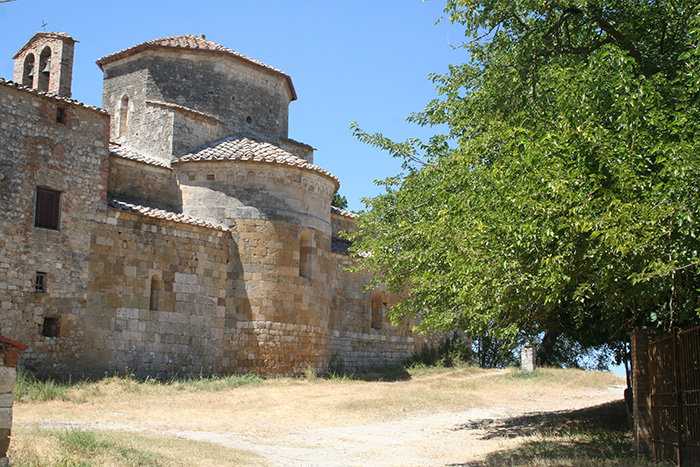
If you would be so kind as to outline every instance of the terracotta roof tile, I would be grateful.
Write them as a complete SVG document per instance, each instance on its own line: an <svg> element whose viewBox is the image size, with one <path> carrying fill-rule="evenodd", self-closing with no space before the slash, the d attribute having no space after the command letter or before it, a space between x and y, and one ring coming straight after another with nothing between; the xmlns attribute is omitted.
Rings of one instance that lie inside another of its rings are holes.
<svg viewBox="0 0 700 467"><path fill-rule="evenodd" d="M339 215L350 218L357 218L358 214L354 212L332 206L331 207L331 213Z"/></svg>
<svg viewBox="0 0 700 467"><path fill-rule="evenodd" d="M170 168L170 165L165 162L148 157L137 153L128 149L124 148L119 145L115 144L110 144L109 148L111 154L117 157L144 163L161 167L166 168Z"/></svg>
<svg viewBox="0 0 700 467"><path fill-rule="evenodd" d="M37 95L50 98L56 101L81 107L87 109L97 111L108 116L108 113L104 110L95 106L88 105L73 99L56 94L37 90L31 87L25 86L18 83L0 78L0 85L4 85L8 87L11 87Z"/></svg>
<svg viewBox="0 0 700 467"><path fill-rule="evenodd" d="M145 206L129 203L112 198L108 200L108 205L116 209L141 215L148 217L172 221L180 223L198 226L223 231L229 231L227 227L183 214Z"/></svg>
<svg viewBox="0 0 700 467"><path fill-rule="evenodd" d="M325 170L306 161L270 143L257 141L246 137L233 137L218 142L211 145L180 156L173 164L200 161L223 161L232 160L280 164L297 167L319 173L331 179L339 187L339 182L337 178Z"/></svg>
<svg viewBox="0 0 700 467"><path fill-rule="evenodd" d="M280 70L211 41L205 39L203 35L199 36L190 34L173 36L155 39L147 41L105 56L97 60L97 64L102 69L103 65L115 60L137 53L138 51L150 48L169 48L195 50L224 54L249 63L283 77L287 80L289 86L292 94L292 100L296 100L297 96L293 85L289 76Z"/></svg>

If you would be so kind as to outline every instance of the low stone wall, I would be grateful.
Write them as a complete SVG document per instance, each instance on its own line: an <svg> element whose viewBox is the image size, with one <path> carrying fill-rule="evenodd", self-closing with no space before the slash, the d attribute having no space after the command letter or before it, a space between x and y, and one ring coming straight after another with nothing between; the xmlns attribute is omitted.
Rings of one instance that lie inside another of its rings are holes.
<svg viewBox="0 0 700 467"><path fill-rule="evenodd" d="M18 353L27 349L27 346L18 342L0 335L0 467L9 466L9 460L7 454L11 438L12 416L12 409L14 398L13 392L16 380L16 367L18 359Z"/></svg>
<svg viewBox="0 0 700 467"><path fill-rule="evenodd" d="M336 330L332 332L330 371L338 368L332 368L340 366L346 371L365 371L377 366L388 364L397 364L413 356L416 351L416 347L413 336L388 335L372 331L368 333L346 332Z"/></svg>

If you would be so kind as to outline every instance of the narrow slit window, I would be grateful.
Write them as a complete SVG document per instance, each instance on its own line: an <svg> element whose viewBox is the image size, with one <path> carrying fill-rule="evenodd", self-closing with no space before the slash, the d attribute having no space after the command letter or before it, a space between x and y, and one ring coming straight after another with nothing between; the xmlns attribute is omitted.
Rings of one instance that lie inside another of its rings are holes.
<svg viewBox="0 0 700 467"><path fill-rule="evenodd" d="M35 274L34 287L35 292L41 293L46 292L47 288L46 275L46 273L42 272L38 272Z"/></svg>
<svg viewBox="0 0 700 467"><path fill-rule="evenodd" d="M300 239L299 262L299 275L307 279L311 279L312 271L312 245L311 232L307 231L302 231Z"/></svg>
<svg viewBox="0 0 700 467"><path fill-rule="evenodd" d="M386 304L383 300L382 293L375 293L371 299L371 328L376 329L381 329L382 325L384 310Z"/></svg>
<svg viewBox="0 0 700 467"><path fill-rule="evenodd" d="M162 288L161 283L157 276L153 276L151 279L150 295L149 304L149 310L158 310L159 298L159 292Z"/></svg>
<svg viewBox="0 0 700 467"><path fill-rule="evenodd" d="M35 221L35 226L49 229L58 230L60 223L60 216L61 192L41 187L37 187L36 192Z"/></svg>
<svg viewBox="0 0 700 467"><path fill-rule="evenodd" d="M123 96L120 103L119 113L118 128L118 137L121 138L125 137L127 134L127 129L129 114L129 100L128 96Z"/></svg>
<svg viewBox="0 0 700 467"><path fill-rule="evenodd" d="M66 109L62 107L57 107L56 112L56 122L60 124L65 124L66 122Z"/></svg>

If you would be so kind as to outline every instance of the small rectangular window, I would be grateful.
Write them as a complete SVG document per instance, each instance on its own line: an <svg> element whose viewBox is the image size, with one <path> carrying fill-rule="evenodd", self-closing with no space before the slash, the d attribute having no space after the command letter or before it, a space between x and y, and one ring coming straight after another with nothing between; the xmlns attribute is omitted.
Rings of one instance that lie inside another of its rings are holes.
<svg viewBox="0 0 700 467"><path fill-rule="evenodd" d="M35 226L49 229L58 230L60 221L60 204L61 192L45 188L37 187L36 192L35 221Z"/></svg>
<svg viewBox="0 0 700 467"><path fill-rule="evenodd" d="M46 273L42 272L37 272L35 276L34 284L35 292L46 292Z"/></svg>
<svg viewBox="0 0 700 467"><path fill-rule="evenodd" d="M57 107L56 114L56 122L61 124L65 124L66 122L66 109L62 107Z"/></svg>
<svg viewBox="0 0 700 467"><path fill-rule="evenodd" d="M44 317L43 323L41 329L41 333L43 337L59 337L60 323L59 317L51 316Z"/></svg>

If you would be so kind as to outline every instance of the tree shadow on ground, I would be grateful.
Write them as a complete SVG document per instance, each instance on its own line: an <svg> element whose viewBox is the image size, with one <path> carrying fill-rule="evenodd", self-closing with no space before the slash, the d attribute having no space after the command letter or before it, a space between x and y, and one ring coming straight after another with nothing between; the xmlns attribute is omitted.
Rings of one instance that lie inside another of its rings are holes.
<svg viewBox="0 0 700 467"><path fill-rule="evenodd" d="M540 412L504 419L485 419L454 426L453 431L483 431L482 440L509 439L521 437L527 438L524 442L516 447L502 450L488 455L483 459L462 463L448 464L452 467L551 466L624 466L650 465L634 457L632 439L629 429L628 420L624 401L618 401L573 411Z"/></svg>
<svg viewBox="0 0 700 467"><path fill-rule="evenodd" d="M360 372L345 372L341 374L331 373L325 376L330 379L339 378L356 381L373 382L392 382L407 381L411 379L412 377L406 365L389 365Z"/></svg>

